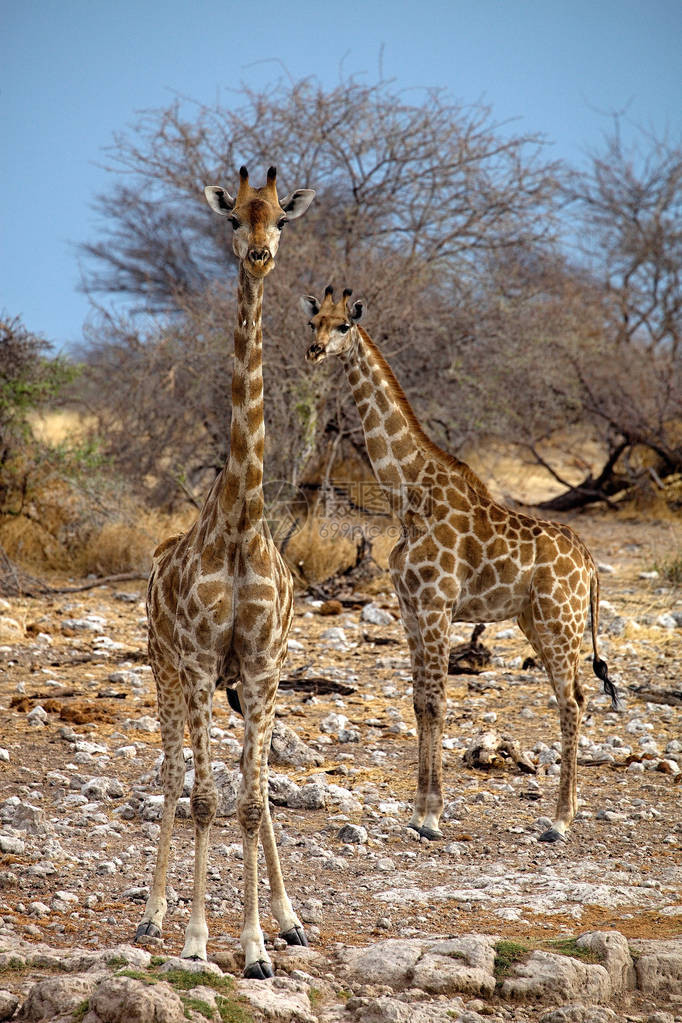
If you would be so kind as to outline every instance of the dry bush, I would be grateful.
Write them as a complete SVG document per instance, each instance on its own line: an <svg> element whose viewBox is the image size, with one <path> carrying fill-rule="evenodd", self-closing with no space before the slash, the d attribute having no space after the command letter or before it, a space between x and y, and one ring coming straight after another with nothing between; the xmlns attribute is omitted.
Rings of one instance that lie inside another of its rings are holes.
<svg viewBox="0 0 682 1023"><path fill-rule="evenodd" d="M655 452L658 476L680 471L682 449L670 431L681 406L680 333L682 246L682 149L644 136L639 154L625 153L616 132L581 176L546 158L542 138L516 134L495 123L488 107L452 104L442 92L428 91L419 103L384 82L366 85L349 78L328 92L309 79L244 91L235 106L191 106L182 102L144 114L131 133L116 137L110 168L118 178L99 203L104 216L101 239L87 246L90 292L123 297L130 315L104 314L89 337L87 382L81 393L98 419L112 458L132 484L159 506L200 498L227 456L235 276L229 226L211 215L202 198L202 185L219 180L233 189L237 166L245 161L254 179L276 161L279 188L312 187L318 194L304 225L287 228L276 273L267 280L264 312L266 479L304 482L334 460L345 445L364 451L362 431L341 366L331 361L311 371L303 362L308 335L297 304L300 293L321 293L327 283L350 287L367 302L366 327L389 359L425 427L437 441L455 452L487 435L513 442L529 453L567 493L565 506L607 498L647 479L634 469L633 448L645 445ZM603 464L589 467L579 487L572 486L542 454L555 431L586 425L605 453ZM577 230L588 251L580 257L562 241L574 242Z"/></svg>
<svg viewBox="0 0 682 1023"><path fill-rule="evenodd" d="M320 292L329 281L352 287L368 301L368 323L413 398L416 410L449 445L473 436L467 416L455 416L433 393L433 380L448 370L455 347L470 338L471 307L484 259L512 249L531 252L552 245L560 168L545 159L542 140L498 127L485 105L453 105L442 92L426 92L422 103L407 99L386 82L366 86L350 79L327 91L307 80L244 93L240 107L191 108L179 104L144 115L134 132L116 139L111 170L125 174L102 201L105 239L87 246L90 291L124 295L131 305L162 316L153 327L134 318L104 317L89 337L89 398L117 464L160 503L205 492L207 480L224 461L227 454L235 275L229 226L212 217L202 198L203 184L218 180L235 189L231 179L243 161L255 172L277 161L279 190L313 186L318 194L304 226L287 227L276 272L267 280L264 310L264 366L267 434L266 467L270 478L298 482L337 435L363 448L359 422L340 367L326 366L312 373L303 361L308 334L297 303L301 293Z"/></svg>

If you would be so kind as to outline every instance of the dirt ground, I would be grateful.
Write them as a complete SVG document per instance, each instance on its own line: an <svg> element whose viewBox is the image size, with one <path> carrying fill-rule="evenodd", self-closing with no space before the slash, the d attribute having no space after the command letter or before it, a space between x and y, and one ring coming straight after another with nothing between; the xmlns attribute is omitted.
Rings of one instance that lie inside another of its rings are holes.
<svg viewBox="0 0 682 1023"><path fill-rule="evenodd" d="M559 777L541 766L533 779L510 766L486 773L463 765L460 742L489 727L505 732L527 750L559 740L558 716L543 671L520 666L531 651L512 622L488 627L482 638L494 655L486 675L450 677L444 764L446 816L442 843L424 842L406 828L415 784L416 754L407 651L388 575L379 575L337 592L347 602L341 614L329 618L302 596L297 603L286 677L320 676L353 688L351 693L312 696L295 689L281 691L277 714L322 756L319 767L275 768L301 785L313 775L352 791L363 805L355 810L274 808L284 874L293 904L322 903L310 932L319 949L331 951L336 943L367 944L379 937L477 932L514 937L546 937L611 927L632 938L682 936L682 775L650 768L639 737L647 731L664 761L668 744L682 739L682 706L639 697L630 687L681 692L682 630L656 625L661 615L682 610L682 593L658 578L640 577L680 551L680 521L594 512L570 520L598 559L614 569L602 574L602 653L626 701L624 713L613 714L586 657L582 677L589 698L578 777L583 808L566 843L538 844L538 818L553 816ZM151 776L160 752L159 733L137 727L156 711L153 683L145 662L144 582L31 598L12 598L6 613L21 623L25 636L0 646L0 699L4 720L1 742L10 759L0 764L3 804L11 795L41 809L48 824L44 859L30 852L3 854L0 876L0 915L17 934L56 946L132 940L143 905L125 892L150 882L154 858L154 825L115 813L137 787L158 793ZM210 950L233 948L241 925L241 875L236 818L216 822L209 882ZM179 897L166 918L166 950L179 952L191 894L191 820L177 820L171 883ZM100 802L88 815L67 799L93 776L118 778L122 795ZM342 742L319 726L331 712L344 714L360 741ZM76 892L79 904L40 915L29 911L34 899L46 903L60 890ZM240 739L240 725L219 693L213 720L228 738ZM362 600L368 598L394 615L393 625L374 625L361 620ZM345 821L364 825L370 837L360 846L343 845L337 833ZM67 624L88 615L102 616L105 639ZM77 761L70 731L102 748ZM236 768L239 755L224 741L215 743L214 756ZM348 649L336 650L322 634L336 627L344 629ZM133 669L144 683L134 689L110 676ZM44 725L30 725L28 714L39 703L48 714ZM593 746L611 743L612 759L602 763ZM264 900L262 920L269 935L275 930ZM470 627L454 626L455 637L468 638ZM104 859L116 867L108 876L98 869ZM115 754L122 747L135 747L130 755Z"/></svg>

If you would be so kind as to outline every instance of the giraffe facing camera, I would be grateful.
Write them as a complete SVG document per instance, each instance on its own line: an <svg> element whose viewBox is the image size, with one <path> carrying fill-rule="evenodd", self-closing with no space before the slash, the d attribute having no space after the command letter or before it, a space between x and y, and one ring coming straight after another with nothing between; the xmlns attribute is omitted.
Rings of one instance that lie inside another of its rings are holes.
<svg viewBox="0 0 682 1023"><path fill-rule="evenodd" d="M205 913L206 874L210 828L218 803L211 765L210 734L213 695L217 687L234 683L244 715L244 740L237 814L242 833L244 866L244 921L241 937L247 977L260 979L274 975L258 917L258 839L262 842L269 879L273 914L287 944L307 945L306 935L285 891L268 802L268 760L276 696L293 610L293 580L273 541L264 516L263 483L264 420L263 415L262 334L263 279L273 269L283 223L305 213L315 193L303 188L278 201L275 168L268 170L266 186L254 190L249 184L247 168L242 167L236 199L220 186L208 186L204 192L211 208L232 220L234 250L239 260L229 457L215 481L193 526L186 533L169 538L155 550L147 597L149 657L155 681L164 757L161 772L164 802L153 883L135 939L159 936L166 910L166 881L175 810L185 779L183 748L185 722L189 727L195 774L190 803L194 825L195 859L192 905L182 956L205 961L208 932Z"/></svg>
<svg viewBox="0 0 682 1023"><path fill-rule="evenodd" d="M310 295L301 300L314 336L305 356L313 364L335 354L343 364L363 426L366 446L374 473L401 525L401 534L388 559L409 647L413 677L413 701L418 730L418 780L410 827L427 839L442 839L442 745L451 621L490 622L515 619L545 667L558 703L563 747L556 819L539 839L548 842L563 840L577 809L577 747L585 700L578 678L582 637L590 613L594 671L617 709L619 695L597 650L599 583L596 565L587 547L568 526L516 512L495 501L484 484L464 462L442 450L425 433L384 356L359 323L363 311L362 302L351 303L349 288L336 303L331 285L326 288L322 302Z"/></svg>

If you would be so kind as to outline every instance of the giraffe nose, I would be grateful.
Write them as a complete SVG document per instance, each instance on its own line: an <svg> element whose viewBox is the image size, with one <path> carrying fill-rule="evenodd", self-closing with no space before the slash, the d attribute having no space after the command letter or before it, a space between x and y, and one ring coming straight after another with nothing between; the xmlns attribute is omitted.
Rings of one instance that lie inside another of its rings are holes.
<svg viewBox="0 0 682 1023"><path fill-rule="evenodd" d="M271 258L271 252L265 247L260 248L254 247L249 250L248 255L249 261L255 266L265 266Z"/></svg>
<svg viewBox="0 0 682 1023"><path fill-rule="evenodd" d="M318 361L324 354L324 349L319 343L315 342L308 349L306 353L306 360L312 362Z"/></svg>

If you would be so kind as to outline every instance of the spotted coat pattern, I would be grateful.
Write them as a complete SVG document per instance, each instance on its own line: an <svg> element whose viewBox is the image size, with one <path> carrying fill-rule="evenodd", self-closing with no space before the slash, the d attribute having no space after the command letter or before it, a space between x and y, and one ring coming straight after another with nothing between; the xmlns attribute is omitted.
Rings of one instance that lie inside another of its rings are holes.
<svg viewBox="0 0 682 1023"><path fill-rule="evenodd" d="M187 533L167 539L155 552L147 596L150 664L155 678L164 757L161 772L164 802L154 880L136 938L159 935L166 909L165 887L175 810L184 782L183 738L187 722L193 752L195 777L190 800L195 840L195 866L191 915L185 933L183 957L205 959L208 933L205 915L206 872L210 826L216 812L217 796L211 768L210 733L213 696L218 686L236 684L244 717L244 740L237 808L244 850L244 923L242 936L247 976L260 978L273 975L258 917L257 844L262 841L269 878L273 913L285 938L292 944L306 944L304 932L285 891L267 799L267 766L276 695L292 617L293 587L290 573L273 542L263 514L263 457L264 443L262 349L263 279L273 266L283 220L302 215L313 196L304 189L278 201L273 167L268 173L267 186L251 189L244 167L236 200L216 185L205 190L211 206L233 221L233 247L239 260L229 459L210 490L195 524Z"/></svg>
<svg viewBox="0 0 682 1023"><path fill-rule="evenodd" d="M418 729L418 781L411 826L427 839L439 838L442 807L442 743L451 621L486 622L515 619L546 669L558 703L562 742L562 759L556 819L542 837L546 842L562 839L577 810L576 772L578 735L586 700L578 679L581 644L590 611L595 671L616 704L617 694L597 653L599 582L595 563L586 546L568 526L543 520L509 509L494 500L483 483L465 463L441 450L423 431L386 360L359 322L362 303L348 304L349 291L336 303L329 287L321 304L311 296L303 300L315 338L306 355L313 363L335 353L344 365L363 426L366 445L373 470L401 524L401 535L388 560L410 651L413 676L414 706Z"/></svg>

